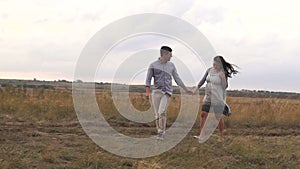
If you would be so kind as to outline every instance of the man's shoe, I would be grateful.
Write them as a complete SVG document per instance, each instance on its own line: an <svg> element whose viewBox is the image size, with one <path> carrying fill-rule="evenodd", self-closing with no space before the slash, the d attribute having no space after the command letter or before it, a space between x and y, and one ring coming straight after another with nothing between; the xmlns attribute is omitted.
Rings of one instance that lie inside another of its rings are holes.
<svg viewBox="0 0 300 169"><path fill-rule="evenodd" d="M157 141L158 140L163 140L164 138L164 134L160 133L156 136Z"/></svg>

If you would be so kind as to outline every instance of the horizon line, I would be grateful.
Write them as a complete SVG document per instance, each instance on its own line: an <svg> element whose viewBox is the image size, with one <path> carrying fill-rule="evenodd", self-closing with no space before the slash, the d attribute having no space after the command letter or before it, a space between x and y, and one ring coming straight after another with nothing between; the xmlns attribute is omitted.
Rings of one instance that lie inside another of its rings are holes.
<svg viewBox="0 0 300 169"><path fill-rule="evenodd" d="M54 82L69 83L73 83L77 81L84 83L88 83L103 84L113 84L124 85L141 86L145 86L145 84L129 84L121 83L103 82L95 82L97 81L92 82L79 80L71 81L63 79L53 80L40 80L35 78L31 79L19 79L15 78L9 79L5 78L5 79L0 78L0 82L2 80L7 80L24 81L41 82ZM234 90L241 91L246 91L257 92L261 91L270 92L283 93L300 94L300 92L292 91L269 90L267 89L253 89L241 88L239 89L227 89L227 91L236 91ZM178 85L173 85L173 87L178 87ZM187 86L188 88L192 87L196 87L194 86ZM205 88L203 87L199 88L201 89Z"/></svg>

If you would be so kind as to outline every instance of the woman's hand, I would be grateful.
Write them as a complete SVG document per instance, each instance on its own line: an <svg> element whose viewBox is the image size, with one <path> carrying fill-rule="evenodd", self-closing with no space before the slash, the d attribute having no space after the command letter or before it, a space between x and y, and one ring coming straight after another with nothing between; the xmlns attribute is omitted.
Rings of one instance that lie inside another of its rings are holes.
<svg viewBox="0 0 300 169"><path fill-rule="evenodd" d="M225 73L222 71L220 71L219 76L223 79L225 79Z"/></svg>
<svg viewBox="0 0 300 169"><path fill-rule="evenodd" d="M199 88L197 87L191 92L194 94L196 94L198 92Z"/></svg>
<svg viewBox="0 0 300 169"><path fill-rule="evenodd" d="M221 78L221 82L224 89L228 86L227 85L225 74L222 70L219 74L220 78Z"/></svg>

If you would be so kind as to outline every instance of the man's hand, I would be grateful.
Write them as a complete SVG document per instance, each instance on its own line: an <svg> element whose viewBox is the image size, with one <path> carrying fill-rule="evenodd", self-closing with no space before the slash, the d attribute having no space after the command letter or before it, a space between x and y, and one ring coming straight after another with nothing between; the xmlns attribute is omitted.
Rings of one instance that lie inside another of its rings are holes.
<svg viewBox="0 0 300 169"><path fill-rule="evenodd" d="M192 91L185 86L181 86L185 91L187 93L191 95L193 94L193 91Z"/></svg>
<svg viewBox="0 0 300 169"><path fill-rule="evenodd" d="M149 99L150 95L149 97L150 94L149 93L145 93L146 100L147 99Z"/></svg>
<svg viewBox="0 0 300 169"><path fill-rule="evenodd" d="M186 92L191 95L194 94L192 90L188 89L187 88Z"/></svg>
<svg viewBox="0 0 300 169"><path fill-rule="evenodd" d="M150 95L150 87L146 86L146 91L145 95L146 99L149 99Z"/></svg>
<svg viewBox="0 0 300 169"><path fill-rule="evenodd" d="M194 94L196 94L197 93L199 89L197 87L191 92Z"/></svg>

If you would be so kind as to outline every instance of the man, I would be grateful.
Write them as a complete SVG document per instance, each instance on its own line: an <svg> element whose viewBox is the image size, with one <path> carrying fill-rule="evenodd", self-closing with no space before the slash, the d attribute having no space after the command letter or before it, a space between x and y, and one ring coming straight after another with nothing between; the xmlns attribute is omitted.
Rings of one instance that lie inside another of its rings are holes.
<svg viewBox="0 0 300 169"><path fill-rule="evenodd" d="M173 77L178 86L182 87L187 93L192 94L192 91L186 88L186 87L180 78L178 74L175 66L170 60L172 56L172 49L167 46L162 46L160 50L160 58L156 61L150 64L147 74L146 81L146 97L149 99L152 76L154 79L154 90L152 91L152 95L151 99L154 107L156 121L157 133L158 131L157 140L163 140L166 128L166 112L168 105L169 101L173 91L172 84L172 77Z"/></svg>

